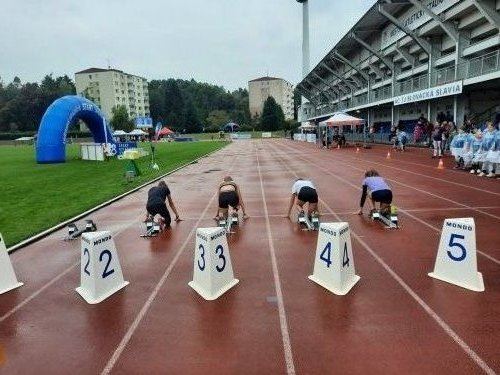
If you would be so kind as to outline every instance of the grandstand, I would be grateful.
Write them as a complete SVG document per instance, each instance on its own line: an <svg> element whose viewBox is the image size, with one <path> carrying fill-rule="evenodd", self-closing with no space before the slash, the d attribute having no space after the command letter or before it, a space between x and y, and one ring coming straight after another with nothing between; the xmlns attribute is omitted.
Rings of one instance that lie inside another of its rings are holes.
<svg viewBox="0 0 500 375"><path fill-rule="evenodd" d="M500 0L378 0L304 78L297 86L297 90L309 101L303 104L299 111L299 120L320 122L340 110L363 118L380 133L388 133L391 125L400 122L411 132L421 114L433 122L439 113L448 113L458 125L471 118L477 123L494 118L499 109L500 99Z"/></svg>

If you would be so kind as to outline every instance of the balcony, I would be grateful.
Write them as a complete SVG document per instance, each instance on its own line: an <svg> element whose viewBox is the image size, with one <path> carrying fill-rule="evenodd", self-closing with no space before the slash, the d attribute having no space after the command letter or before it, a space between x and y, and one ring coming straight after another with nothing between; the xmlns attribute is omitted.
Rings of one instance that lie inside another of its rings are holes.
<svg viewBox="0 0 500 375"><path fill-rule="evenodd" d="M350 99L339 102L331 103L323 103L318 106L313 117L317 117L329 114L333 112L348 110L355 107L363 106L383 100L390 99L394 96L398 96L441 85L458 80L464 80L483 76L494 73L500 73L500 49L469 60L457 65L448 66L430 73L421 74L421 75L400 81L395 81L394 95L392 91L392 80L391 84L373 89L368 94L361 94ZM484 80L495 78L490 76ZM357 91L368 88L366 86ZM479 77L478 83L482 80Z"/></svg>

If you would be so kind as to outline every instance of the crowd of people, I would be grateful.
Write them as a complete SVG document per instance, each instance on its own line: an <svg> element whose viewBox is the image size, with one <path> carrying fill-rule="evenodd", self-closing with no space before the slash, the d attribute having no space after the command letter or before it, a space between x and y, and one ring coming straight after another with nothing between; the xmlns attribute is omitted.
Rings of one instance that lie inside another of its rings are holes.
<svg viewBox="0 0 500 375"><path fill-rule="evenodd" d="M466 120L461 126L456 126L452 115L448 112L439 112L434 122L427 120L423 114L418 119L413 131L413 143L423 145L433 149L431 158L442 158L445 153L450 154L455 158L456 163L454 168L467 170L472 174L490 177L500 177L500 121L487 121L481 124L476 124L472 119ZM400 122L391 128L389 139L395 150L404 151L410 137Z"/></svg>

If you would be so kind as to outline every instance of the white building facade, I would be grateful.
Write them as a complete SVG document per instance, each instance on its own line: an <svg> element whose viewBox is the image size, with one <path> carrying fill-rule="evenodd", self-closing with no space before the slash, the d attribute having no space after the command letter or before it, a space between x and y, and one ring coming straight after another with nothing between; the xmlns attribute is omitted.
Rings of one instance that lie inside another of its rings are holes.
<svg viewBox="0 0 500 375"><path fill-rule="evenodd" d="M75 73L75 84L77 94L84 96L96 104L103 112L107 120L112 119L112 108L119 105L124 105L127 109L130 118L146 117L150 117L149 100L148 83L145 78L125 73L119 70L113 69L91 68Z"/></svg>
<svg viewBox="0 0 500 375"><path fill-rule="evenodd" d="M276 102L281 106L286 120L290 120L294 118L294 105L293 96L294 88L292 84L281 78L267 77L262 77L248 82L249 98L249 110L252 117L262 114L264 104L268 97L273 97Z"/></svg>
<svg viewBox="0 0 500 375"><path fill-rule="evenodd" d="M369 125L394 124L400 121L414 121L423 113L429 120L434 120L439 112L449 112L460 126L466 117L474 116L478 122L490 119L500 108L500 0L378 0L366 13L307 75L297 86L297 90L310 101L299 110L299 121L319 121L338 111L348 112L365 119ZM337 17L331 14L332 21Z"/></svg>

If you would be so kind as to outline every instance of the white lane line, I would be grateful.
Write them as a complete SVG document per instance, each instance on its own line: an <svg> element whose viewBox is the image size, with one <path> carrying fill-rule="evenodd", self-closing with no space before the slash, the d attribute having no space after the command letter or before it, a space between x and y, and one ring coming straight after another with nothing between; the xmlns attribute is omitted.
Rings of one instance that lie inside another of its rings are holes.
<svg viewBox="0 0 500 375"><path fill-rule="evenodd" d="M67 274L67 273L80 264L80 259L74 263L61 273L52 279L30 295L21 302L15 306L0 318L0 324L6 319L23 307L60 279ZM117 235L126 229L125 227L117 232L116 235ZM138 216L136 220L140 219Z"/></svg>
<svg viewBox="0 0 500 375"><path fill-rule="evenodd" d="M257 166L263 202L267 234L271 258L274 281L276 293L280 324L282 339L283 343L287 374L291 375L295 374L295 370L288 326L284 304L276 258L276 254L272 237L271 227L269 218L266 198L263 183L258 150L256 149L255 151L257 159Z"/></svg>
<svg viewBox="0 0 500 375"><path fill-rule="evenodd" d="M371 160L366 160L359 158L354 157L353 159L377 165L380 165L388 168L422 177L439 181L439 182L451 184L469 189L500 196L500 193L473 186L460 183L452 181L449 179L444 179L415 172L413 172L407 169L404 169L392 166ZM404 160L400 160L401 163L407 163L415 165L422 167L422 166L431 168L435 168L431 166L414 163L409 162ZM455 172L450 169L449 172Z"/></svg>
<svg viewBox="0 0 500 375"><path fill-rule="evenodd" d="M294 157L302 160L310 164L316 165L315 167L324 171L331 176L351 186L357 190L362 190L359 186L355 185L349 181L333 173L327 169L320 167L315 163L298 155ZM467 209L485 214L485 215L490 216L497 218L497 216L488 213L454 201L444 198L438 196L420 189L414 188L408 185L403 184L393 180L387 179L403 185L411 189L414 189L423 193L434 195L436 198L447 200L456 204L460 205L463 209ZM398 207L398 211L401 212L415 220L440 233L441 233L441 229L437 228L430 224L418 218L407 211ZM487 258L495 263L500 265L500 261L492 256L483 252L476 248L477 253ZM355 167L349 165L348 167L352 169L358 170L364 172L364 169L359 168ZM345 165L348 165L344 162L339 162Z"/></svg>
<svg viewBox="0 0 500 375"><path fill-rule="evenodd" d="M486 373L490 375L495 375L496 373L493 369L489 367L485 361L443 320L423 299L419 297L417 293L381 258L376 253L361 237L351 230L353 236L363 247L389 274L423 309L445 332L456 344L460 346L469 357ZM323 205L335 216L338 221L343 221L327 204L324 200L320 199ZM294 175L297 176L288 166L285 160L278 155L274 154L282 159L282 164Z"/></svg>
<svg viewBox="0 0 500 375"><path fill-rule="evenodd" d="M0 323L1 323L27 304L52 285L64 276L70 271L74 268L80 264L80 260L79 260L73 264L64 271L44 285L25 299L10 310L1 317L0 318Z"/></svg>
<svg viewBox="0 0 500 375"><path fill-rule="evenodd" d="M0 323L1 323L10 316L26 305L44 291L74 268L76 266L80 264L80 259L77 262L73 264L68 268L45 284L21 302L15 306L1 317L0 318ZM144 213L141 214L128 223L135 223L139 221L144 217ZM134 193L139 190L143 187L151 184L154 182L149 182L128 193ZM115 233L115 237L130 226L124 227ZM192 176L184 185L190 186L189 183L197 176ZM172 174L180 170L182 168L180 167L171 172ZM40 240L41 241L49 240L50 236L48 236ZM129 195L125 198L130 199L133 197ZM224 151L220 153L224 156ZM166 178L166 175L161 177L162 178ZM200 220L203 216L199 218Z"/></svg>
<svg viewBox="0 0 500 375"><path fill-rule="evenodd" d="M102 375L110 373L121 356L127 345L150 308L160 290L170 274L188 244L198 228L199 224L206 215L217 195L216 191L212 196L204 210L201 216L193 227L185 240L160 279L132 323L105 366L101 373ZM233 159L230 170L234 165L236 159Z"/></svg>

